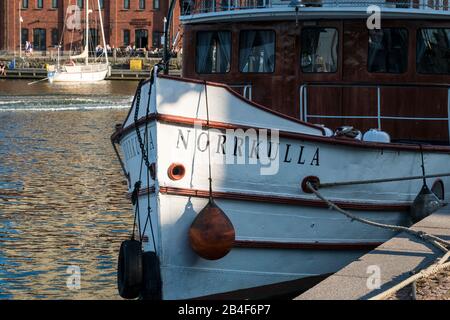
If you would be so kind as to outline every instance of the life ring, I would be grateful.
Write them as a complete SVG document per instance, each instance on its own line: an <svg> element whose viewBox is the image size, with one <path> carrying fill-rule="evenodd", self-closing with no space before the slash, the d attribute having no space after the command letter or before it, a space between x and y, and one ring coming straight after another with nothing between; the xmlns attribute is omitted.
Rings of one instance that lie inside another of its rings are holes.
<svg viewBox="0 0 450 320"><path fill-rule="evenodd" d="M143 276L143 282L141 294L141 298L144 300L162 300L162 285L160 269L160 264L159 259L155 252L144 252L143 255L143 267L144 271Z"/></svg>
<svg viewBox="0 0 450 320"><path fill-rule="evenodd" d="M128 240L121 243L118 261L117 281L119 294L123 299L134 299L139 296L143 282L143 263L141 242L134 240Z"/></svg>

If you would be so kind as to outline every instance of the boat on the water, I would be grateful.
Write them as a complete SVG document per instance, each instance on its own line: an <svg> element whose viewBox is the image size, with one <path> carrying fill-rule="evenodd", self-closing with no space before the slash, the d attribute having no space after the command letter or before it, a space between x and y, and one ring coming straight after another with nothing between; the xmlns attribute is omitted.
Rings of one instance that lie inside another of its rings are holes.
<svg viewBox="0 0 450 320"><path fill-rule="evenodd" d="M60 46L58 46L58 56L57 65L50 65L47 69L47 78L50 83L58 82L83 83L95 82L104 80L110 71L107 48L104 32L103 21L100 2L97 0L97 5L104 48L103 52L105 61L103 62L98 61L90 62L89 59L89 51L91 36L89 26L90 14L94 13L90 8L90 0L85 0L85 23L84 50L79 55L71 56L65 64L61 65L60 60ZM85 61L81 64L75 62L81 59ZM96 60L101 57L96 57L95 60ZM70 9L71 5L68 9L70 12ZM81 9L78 7L77 11Z"/></svg>
<svg viewBox="0 0 450 320"><path fill-rule="evenodd" d="M336 271L393 236L394 232L355 221L329 208L329 204L316 196L310 188L318 189L323 197L356 216L384 224L408 226L439 208L449 196L450 122L450 9L441 1L407 1L197 1L193 7L183 6L183 68L181 77L167 76L167 60L153 70L151 78L139 84L130 112L112 136L113 145L120 144L123 159L119 157L129 184L129 195L136 213L132 240L123 242L119 255L118 282L120 296L125 298L170 299L237 297L265 297L284 293L308 279L314 281ZM381 29L367 29L368 2L378 5L381 11Z"/></svg>

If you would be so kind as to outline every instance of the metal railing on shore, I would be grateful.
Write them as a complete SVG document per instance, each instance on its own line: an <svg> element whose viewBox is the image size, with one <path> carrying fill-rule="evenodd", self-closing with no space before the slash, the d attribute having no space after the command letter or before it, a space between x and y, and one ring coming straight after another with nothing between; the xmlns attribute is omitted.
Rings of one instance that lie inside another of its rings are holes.
<svg viewBox="0 0 450 320"><path fill-rule="evenodd" d="M46 69L40 68L20 68L16 69L7 70L7 77L1 76L0 79L42 79L47 77L47 73ZM111 75L107 77L107 80L139 80L148 78L150 74L150 70L133 71L125 69L112 69ZM181 74L180 70L171 69L169 74L174 76L178 76Z"/></svg>
<svg viewBox="0 0 450 320"><path fill-rule="evenodd" d="M262 9L278 7L307 7L340 8L344 9L353 8L366 8L371 5L376 5L385 8L411 9L432 11L437 10L450 11L450 5L449 0L358 0L299 0L295 1L287 0L183 0L182 15L190 15L206 13L211 13L227 11L255 9Z"/></svg>

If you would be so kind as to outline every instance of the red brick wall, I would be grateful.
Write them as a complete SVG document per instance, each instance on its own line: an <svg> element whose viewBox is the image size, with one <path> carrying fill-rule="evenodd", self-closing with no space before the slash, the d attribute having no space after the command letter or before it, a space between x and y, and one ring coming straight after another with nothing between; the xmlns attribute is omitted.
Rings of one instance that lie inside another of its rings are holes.
<svg viewBox="0 0 450 320"><path fill-rule="evenodd" d="M163 19L167 12L170 0L159 0L160 4L159 9L153 9L154 0L146 0L145 9L139 10L139 0L130 0L130 9L124 9L124 0L104 0L104 7L103 12L106 42L112 47L119 47L124 46L124 41L123 30L130 30L130 41L131 45L135 44L136 29L145 29L148 33L148 48L153 49L152 43L154 32L159 32L162 34L164 27ZM27 28L29 31L29 41L33 42L33 30L39 28L46 29L46 45L47 50L55 50L51 45L51 37L52 29L57 28L60 36L62 34L66 13L67 6L70 4L76 4L76 0L59 0L59 5L58 9L51 9L52 0L43 0L44 4L43 10L36 8L37 0L29 0L29 5L28 9L23 9L21 14L23 18L22 28ZM22 0L0 0L0 4L4 11L0 19L0 26L4 25L0 31L0 49L11 51L18 50L20 37L19 32L19 4ZM84 34L80 31L71 32L66 30L64 33L64 38L65 50L69 49L70 43L81 44ZM94 16L97 17L98 30L101 43L101 31L98 19L97 1L90 0L90 6L95 5ZM178 20L176 20L173 29L175 33L178 28ZM82 9L82 25L84 25L84 9ZM179 8L177 5L177 12L174 16L179 17ZM91 25L90 28L95 28L95 25ZM94 18L90 18L91 24Z"/></svg>
<svg viewBox="0 0 450 320"><path fill-rule="evenodd" d="M0 50L2 50L6 47L5 40L6 25L5 18L6 18L5 13L6 0L0 0Z"/></svg>

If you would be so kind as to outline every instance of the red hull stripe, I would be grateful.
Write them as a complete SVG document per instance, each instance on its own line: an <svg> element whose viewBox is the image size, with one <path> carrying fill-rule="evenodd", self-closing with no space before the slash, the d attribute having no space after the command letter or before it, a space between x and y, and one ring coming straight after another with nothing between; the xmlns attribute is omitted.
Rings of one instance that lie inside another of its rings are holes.
<svg viewBox="0 0 450 320"><path fill-rule="evenodd" d="M290 249L313 250L372 250L381 245L381 242L366 242L357 243L359 242L351 243L322 243L318 242L314 243L288 242L261 241L245 240L236 240L234 244L234 248L250 248L273 249Z"/></svg>
<svg viewBox="0 0 450 320"><path fill-rule="evenodd" d="M217 199L233 200L280 204L322 208L328 208L327 204L320 200L316 199L311 199L291 197L286 197L270 195L260 195L244 193L226 192L213 192L213 197ZM335 201L333 202L343 209L361 211L383 211L406 212L410 210L410 204L381 204L366 202L357 202ZM190 197L209 198L209 191L193 189L168 187L160 187L159 193L164 194ZM145 195L155 193L155 188L151 187L150 189L141 189L139 195ZM131 194L128 194L128 198L130 198Z"/></svg>

